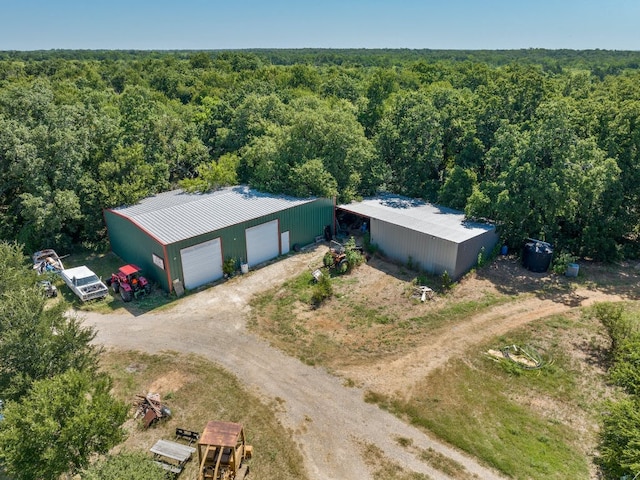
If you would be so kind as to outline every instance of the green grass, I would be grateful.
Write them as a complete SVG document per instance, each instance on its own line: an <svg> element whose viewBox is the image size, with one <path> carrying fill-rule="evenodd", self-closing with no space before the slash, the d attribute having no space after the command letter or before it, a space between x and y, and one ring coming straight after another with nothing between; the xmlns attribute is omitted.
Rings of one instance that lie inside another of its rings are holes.
<svg viewBox="0 0 640 480"><path fill-rule="evenodd" d="M451 324L468 318L490 308L513 301L513 297L490 294L486 294L477 300L473 300L456 302L451 302L446 306L439 310L432 311L427 315L413 318L407 321L416 324L424 328L435 329L447 324Z"/></svg>
<svg viewBox="0 0 640 480"><path fill-rule="evenodd" d="M581 408L582 396L577 380L579 372L575 370L570 359L558 347L547 358L554 358L544 369L530 371L506 367L500 362L492 361L478 353L470 359L451 361L447 367L435 372L413 390L417 393L407 401L388 397L371 392L366 393L366 400L375 403L413 424L430 432L481 460L512 478L519 479L547 479L588 478L588 459L580 449L581 436L570 425L557 420L552 412L536 411L519 402L517 398L524 399L538 398L548 403L550 408L557 404L569 405L576 409ZM535 341L525 330L514 335L496 339L495 345ZM556 328L561 322L556 318L550 325L542 324L541 329Z"/></svg>
<svg viewBox="0 0 640 480"><path fill-rule="evenodd" d="M585 458L571 445L578 441L577 435L557 423L534 414L528 409L516 404L500 391L505 386L495 382L487 382L487 378L458 365L456 379L450 378L451 388L432 398L413 399L406 403L373 395L368 396L369 401L374 401L397 415L406 418L413 424L432 432L444 440L478 458L512 478L521 479L547 479L588 478L588 468ZM443 400L442 394L454 395L457 400L456 404Z"/></svg>

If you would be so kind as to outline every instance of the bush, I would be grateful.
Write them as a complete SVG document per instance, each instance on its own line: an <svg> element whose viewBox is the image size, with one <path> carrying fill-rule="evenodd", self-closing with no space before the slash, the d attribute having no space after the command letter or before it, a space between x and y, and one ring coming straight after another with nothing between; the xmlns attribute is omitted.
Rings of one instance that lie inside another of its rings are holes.
<svg viewBox="0 0 640 480"><path fill-rule="evenodd" d="M608 404L608 413L604 418L604 422L600 434L600 455L598 462L609 478L633 478L636 472L640 471L640 417L640 406L637 399L626 399L620 402Z"/></svg>
<svg viewBox="0 0 640 480"><path fill-rule="evenodd" d="M624 311L624 306L620 304L609 302L603 302L594 304L593 310L597 319L603 324L611 340L611 344L612 352L615 354L622 342L631 336L633 329L633 325L630 319L623 315Z"/></svg>
<svg viewBox="0 0 640 480"><path fill-rule="evenodd" d="M446 291L451 289L453 285L453 280L450 276L446 270L442 273L441 278L441 282L442 288L445 292Z"/></svg>
<svg viewBox="0 0 640 480"><path fill-rule="evenodd" d="M640 369L637 368L640 363L640 335L635 334L620 343L616 352L613 366L609 372L611 380L617 385L623 388L631 395L640 395Z"/></svg>
<svg viewBox="0 0 640 480"><path fill-rule="evenodd" d="M357 249L354 237L352 237L345 243L345 255L350 269L363 263L365 259L361 252Z"/></svg>
<svg viewBox="0 0 640 480"><path fill-rule="evenodd" d="M165 470L154 463L151 457L142 452L131 452L125 451L114 455L109 455L105 458L96 462L85 470L82 474L82 480L117 480L125 478L129 480L162 480L166 479Z"/></svg>
<svg viewBox="0 0 640 480"><path fill-rule="evenodd" d="M222 269L225 276L231 276L237 269L237 261L235 258L231 257L229 258L228 258L224 261Z"/></svg>
<svg viewBox="0 0 640 480"><path fill-rule="evenodd" d="M566 252L555 255L552 266L552 270L555 274L560 275L565 274L569 264L574 263L577 259L577 257Z"/></svg>
<svg viewBox="0 0 640 480"><path fill-rule="evenodd" d="M372 255L373 255L379 252L379 247L377 244L371 243L370 238L370 232L366 232L363 237L363 247L365 251Z"/></svg>
<svg viewBox="0 0 640 480"><path fill-rule="evenodd" d="M314 287L311 299L312 304L316 307L320 306L325 300L333 296L333 289L329 275L325 275L323 274L318 280Z"/></svg>
<svg viewBox="0 0 640 480"><path fill-rule="evenodd" d="M323 259L323 265L326 267L332 267L334 262L333 256L331 252L329 251L328 251L324 254Z"/></svg>
<svg viewBox="0 0 640 480"><path fill-rule="evenodd" d="M485 247L483 246L478 254L477 261L477 268L481 268L485 265L488 258L485 254Z"/></svg>

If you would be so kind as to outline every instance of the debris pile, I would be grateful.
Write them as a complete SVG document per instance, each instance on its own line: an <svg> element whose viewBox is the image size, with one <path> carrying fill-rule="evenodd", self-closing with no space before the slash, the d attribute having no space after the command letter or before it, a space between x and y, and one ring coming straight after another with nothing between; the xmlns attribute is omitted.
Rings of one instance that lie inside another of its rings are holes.
<svg viewBox="0 0 640 480"><path fill-rule="evenodd" d="M413 297L415 298L419 298L421 302L425 302L426 300L430 300L434 298L435 293L430 287L424 286L417 286L414 288Z"/></svg>
<svg viewBox="0 0 640 480"><path fill-rule="evenodd" d="M523 369L540 369L544 364L542 357L534 348L529 345L524 346L510 345L501 348L499 351L492 349L488 350L487 354L498 359L505 359L516 364Z"/></svg>
<svg viewBox="0 0 640 480"><path fill-rule="evenodd" d="M146 395L137 395L134 404L136 411L134 415L135 419L142 417L145 429L155 422L163 418L171 416L171 412L167 406L162 404L158 393L149 393Z"/></svg>

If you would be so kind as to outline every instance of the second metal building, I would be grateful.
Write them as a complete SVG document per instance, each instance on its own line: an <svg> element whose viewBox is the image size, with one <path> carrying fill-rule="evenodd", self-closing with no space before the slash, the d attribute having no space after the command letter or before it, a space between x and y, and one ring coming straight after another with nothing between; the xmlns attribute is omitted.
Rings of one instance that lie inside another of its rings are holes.
<svg viewBox="0 0 640 480"><path fill-rule="evenodd" d="M345 213L358 216L370 233L370 242L378 246L387 257L402 263L409 263L418 268L438 275L447 272L452 278L457 279L473 267L477 262L479 253L484 250L488 255L499 240L494 226L486 224L470 222L465 219L464 213L454 210L433 205L420 200L388 194L350 204L340 205L337 209L338 222Z"/></svg>

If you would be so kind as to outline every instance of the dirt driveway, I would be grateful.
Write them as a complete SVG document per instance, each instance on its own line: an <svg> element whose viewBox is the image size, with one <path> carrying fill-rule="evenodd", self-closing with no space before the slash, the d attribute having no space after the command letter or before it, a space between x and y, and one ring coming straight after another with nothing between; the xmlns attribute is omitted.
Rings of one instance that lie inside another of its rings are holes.
<svg viewBox="0 0 640 480"><path fill-rule="evenodd" d="M340 379L327 373L321 368L308 366L282 353L246 330L245 323L249 309L248 302L251 296L297 274L322 256L326 248L320 247L295 255L183 299L170 308L135 316L124 310L116 314L82 313L86 324L94 326L98 333L95 341L108 347L146 351L152 353L169 350L200 354L232 372L249 388L268 400L278 400L282 406L278 416L300 446L310 478L317 480L358 480L373 478L363 459L352 454L362 450L353 446L357 443L375 444L390 459L408 470L423 473L434 479L449 479L447 475L435 469L398 443L397 438L410 439L417 449L432 449L462 464L472 477L484 479L500 479L500 475L480 465L473 459L431 438L374 405L363 402L364 389L345 386ZM426 348L400 358L392 365L355 369L348 373L366 388L394 392L415 381L472 343L549 314L572 308L557 302L547 303L534 297L529 302L501 307L472 319L461 328L475 335L466 335L462 332L444 332ZM593 301L594 293L585 292L579 303Z"/></svg>

